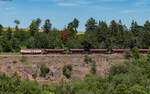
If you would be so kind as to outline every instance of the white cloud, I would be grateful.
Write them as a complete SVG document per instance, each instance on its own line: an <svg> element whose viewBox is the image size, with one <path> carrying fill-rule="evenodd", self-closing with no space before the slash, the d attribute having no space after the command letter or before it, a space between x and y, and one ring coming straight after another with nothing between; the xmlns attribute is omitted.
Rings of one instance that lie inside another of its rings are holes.
<svg viewBox="0 0 150 94"><path fill-rule="evenodd" d="M137 6L142 6L150 4L150 1L148 0L140 0L134 4Z"/></svg>
<svg viewBox="0 0 150 94"><path fill-rule="evenodd" d="M65 1L61 0L57 2L57 5L60 6L68 7L75 6L86 5L91 3L88 1L79 0L75 0ZM62 1L64 2L59 2Z"/></svg>
<svg viewBox="0 0 150 94"><path fill-rule="evenodd" d="M69 3L58 3L58 6L62 6L66 7L77 6L77 4Z"/></svg>
<svg viewBox="0 0 150 94"><path fill-rule="evenodd" d="M12 10L16 8L14 7L9 7L5 8L5 10Z"/></svg>
<svg viewBox="0 0 150 94"><path fill-rule="evenodd" d="M126 0L100 0L98 1L105 2L121 2Z"/></svg>
<svg viewBox="0 0 150 94"><path fill-rule="evenodd" d="M125 14L134 13L137 11L135 10L124 10L119 13Z"/></svg>

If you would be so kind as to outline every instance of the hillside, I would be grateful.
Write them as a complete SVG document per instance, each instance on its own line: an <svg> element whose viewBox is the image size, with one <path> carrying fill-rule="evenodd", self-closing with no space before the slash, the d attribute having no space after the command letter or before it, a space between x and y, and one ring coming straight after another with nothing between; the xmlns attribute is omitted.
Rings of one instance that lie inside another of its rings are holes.
<svg viewBox="0 0 150 94"><path fill-rule="evenodd" d="M7 74L7 75L11 75L16 72L17 73L21 76L22 80L23 79L29 78L30 80L34 80L32 75L36 72L37 76L36 80L39 82L45 82L49 81L53 82L57 82L61 81L62 77L64 79L67 79L63 76L62 71L63 67L68 64L72 64L73 69L72 74L73 79L76 78L83 79L85 76L86 75L90 73L91 65L92 64L86 64L84 61L84 55L57 55L39 56L32 56L28 55L28 56L11 55L9 56L5 55L1 55L0 57L1 61L0 66L0 72L3 72ZM125 61L123 55L107 55L103 54L99 55L94 54L89 56L96 61L97 70L97 74L103 76L105 75L103 74L107 74L108 70L111 65L111 64L118 63ZM40 75L40 71L39 67L43 64L45 64L50 70L50 72L45 76L47 77L41 77Z"/></svg>

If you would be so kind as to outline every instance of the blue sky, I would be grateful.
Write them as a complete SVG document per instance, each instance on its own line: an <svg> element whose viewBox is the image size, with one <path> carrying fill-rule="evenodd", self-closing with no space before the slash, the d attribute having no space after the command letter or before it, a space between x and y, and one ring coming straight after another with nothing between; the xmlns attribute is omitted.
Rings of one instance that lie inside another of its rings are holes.
<svg viewBox="0 0 150 94"><path fill-rule="evenodd" d="M18 26L22 27L27 28L31 22L31 20L38 18L42 18L43 23L45 19L50 19L53 25L53 27L55 27L59 29L63 29L65 25L66 25L75 18L79 19L80 23L79 29L80 31L84 31L84 26L87 20L91 17L95 18L97 21L102 20L106 21L108 23L113 19L117 21L121 19L123 23L127 25L129 27L132 20L136 20L141 26L146 20L150 20L150 0L18 0L6 1L0 0L0 24L1 24L6 27L10 26L13 27L16 25L12 22L16 19L20 20L21 24Z"/></svg>

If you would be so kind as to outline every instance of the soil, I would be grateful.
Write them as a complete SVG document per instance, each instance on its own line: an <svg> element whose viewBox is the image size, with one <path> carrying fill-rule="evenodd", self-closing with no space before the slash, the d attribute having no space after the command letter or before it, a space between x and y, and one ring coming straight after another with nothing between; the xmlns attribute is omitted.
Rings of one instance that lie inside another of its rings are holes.
<svg viewBox="0 0 150 94"><path fill-rule="evenodd" d="M63 76L62 71L63 66L68 64L72 64L73 68L72 73L72 79L75 78L83 79L86 75L90 73L91 64L86 64L84 61L84 56L86 56L82 54L64 55L56 55L52 54L54 55L35 56L31 55L24 56L18 55L9 55L11 56L4 55L6 56L1 55L0 58L0 71L1 73L5 73L10 76L14 73L16 73L23 79L37 80L37 81L42 83L45 82L50 81L55 83L61 81L61 79L63 79L68 80ZM123 56L122 54L111 54L113 55L107 54L90 54L89 57L96 61L97 69L97 74L101 76L103 76L108 73L109 69L112 64L119 63L126 61ZM50 69L50 72L45 76L47 77L41 77L40 74L40 67L43 63L44 64ZM21 60L24 58L25 58L25 60Z"/></svg>

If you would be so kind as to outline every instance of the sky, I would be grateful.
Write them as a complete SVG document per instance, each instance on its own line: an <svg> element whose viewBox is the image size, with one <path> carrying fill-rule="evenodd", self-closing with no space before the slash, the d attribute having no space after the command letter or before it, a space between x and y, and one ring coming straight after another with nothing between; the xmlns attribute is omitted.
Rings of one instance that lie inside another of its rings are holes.
<svg viewBox="0 0 150 94"><path fill-rule="evenodd" d="M127 25L129 28L132 21L133 20L137 21L139 25L143 25L146 20L150 20L150 0L0 0L0 23L5 27L9 27L7 26L14 27L15 25L13 20L17 19L22 23L18 26L24 28L28 28L32 20L36 19L37 18L41 18L42 22L41 26L42 25L46 19L50 19L53 27L60 29L63 29L70 22L75 18L77 18L80 22L79 31L85 31L85 24L89 18L93 17L97 22L102 20L107 22L109 24L111 20L115 20L118 21L121 19L123 24Z"/></svg>

